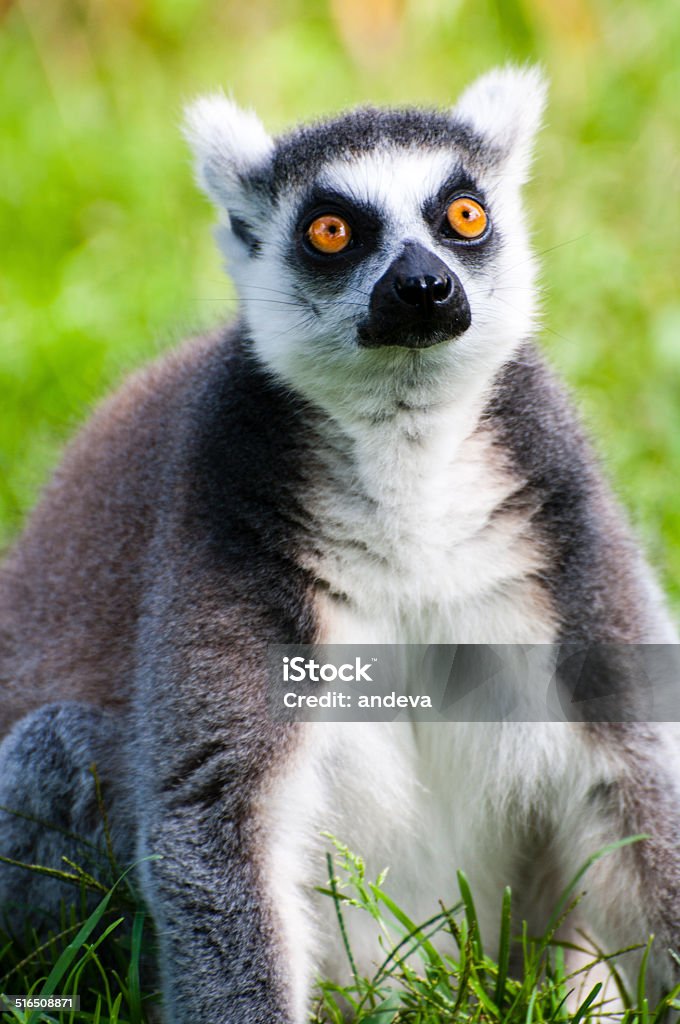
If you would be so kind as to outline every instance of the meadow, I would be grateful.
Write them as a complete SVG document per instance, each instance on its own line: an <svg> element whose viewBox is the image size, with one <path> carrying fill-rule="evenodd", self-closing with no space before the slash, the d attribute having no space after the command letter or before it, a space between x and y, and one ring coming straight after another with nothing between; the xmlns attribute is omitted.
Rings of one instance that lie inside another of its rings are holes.
<svg viewBox="0 0 680 1024"><path fill-rule="evenodd" d="M241 102L256 108L272 131L360 102L448 104L477 72L506 60L541 62L551 81L550 105L527 198L536 249L542 254L544 306L542 345L574 390L610 475L673 601L680 603L680 512L676 482L680 456L680 300L678 289L680 218L680 22L674 0L622 4L616 0L466 0L283 0L255 0L248 4L209 0L4 0L0 7L0 181L0 548L15 534L67 440L97 400L134 367L184 336L233 315L235 299L211 238L212 212L193 184L188 153L178 129L183 103L203 90L225 87Z"/></svg>

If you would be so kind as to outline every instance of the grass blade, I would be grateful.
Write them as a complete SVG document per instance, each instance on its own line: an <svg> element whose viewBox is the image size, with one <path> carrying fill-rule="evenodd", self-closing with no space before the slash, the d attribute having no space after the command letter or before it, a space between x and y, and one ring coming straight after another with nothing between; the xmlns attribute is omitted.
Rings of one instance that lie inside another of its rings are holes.
<svg viewBox="0 0 680 1024"><path fill-rule="evenodd" d="M480 931L473 898L469 883L465 874L460 869L457 873L458 884L465 908L466 916L468 920L470 931L470 935L476 958L481 961L483 958L483 949Z"/></svg>
<svg viewBox="0 0 680 1024"><path fill-rule="evenodd" d="M499 942L498 965L498 972L494 1000L499 1009L501 1009L508 972L510 959L511 925L511 892L510 887L504 888L501 916L501 926Z"/></svg>
<svg viewBox="0 0 680 1024"><path fill-rule="evenodd" d="M142 1024L142 1009L140 975L140 964L142 948L142 940L146 914L142 910L135 913L132 930L130 964L128 974L129 997L131 1024Z"/></svg>
<svg viewBox="0 0 680 1024"><path fill-rule="evenodd" d="M326 857L329 876L329 883L332 897L335 905L336 913L344 947L346 952L354 980L355 984L359 986L359 977L346 930L343 916L341 908L336 879L334 874L332 857L330 853L326 853Z"/></svg>
<svg viewBox="0 0 680 1024"><path fill-rule="evenodd" d="M599 994L602 988L602 982L598 982L580 1006L572 1018L571 1024L578 1024L585 1016L588 1010Z"/></svg>

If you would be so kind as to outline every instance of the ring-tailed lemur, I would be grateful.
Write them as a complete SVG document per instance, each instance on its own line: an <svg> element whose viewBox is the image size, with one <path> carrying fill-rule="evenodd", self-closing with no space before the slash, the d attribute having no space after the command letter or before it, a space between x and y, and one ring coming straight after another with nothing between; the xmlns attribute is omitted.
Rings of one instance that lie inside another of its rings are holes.
<svg viewBox="0 0 680 1024"><path fill-rule="evenodd" d="M497 723L277 725L267 709L267 649L278 643L431 643L676 642L662 599L593 461L567 400L531 343L536 307L535 270L519 196L545 97L539 74L505 68L482 77L448 111L362 109L270 139L258 120L221 96L200 100L189 110L188 133L197 154L200 181L222 211L221 241L240 296L241 316L231 327L186 345L130 380L77 437L1 573L0 801L79 832L95 826L86 768L96 759L112 804L112 827L123 858L143 857L142 888L158 927L167 1022L303 1024L315 970L339 973L345 960L312 887L324 878L319 833L328 828L379 867L390 864L398 896L415 919L449 896L455 866L469 873L483 934L492 945L502 886L513 885L520 914L539 929L559 892L587 855L610 840L640 832L653 837L599 861L591 871L581 919L612 950L657 934L650 970L654 994L672 982L673 962L665 950L680 943L678 750L661 726ZM21 859L58 858L67 840L6 814L0 820L0 854ZM29 883L19 869L1 867L0 902L23 897ZM380 955L357 924L352 943L360 966ZM55 893L30 889L31 903L50 903Z"/></svg>

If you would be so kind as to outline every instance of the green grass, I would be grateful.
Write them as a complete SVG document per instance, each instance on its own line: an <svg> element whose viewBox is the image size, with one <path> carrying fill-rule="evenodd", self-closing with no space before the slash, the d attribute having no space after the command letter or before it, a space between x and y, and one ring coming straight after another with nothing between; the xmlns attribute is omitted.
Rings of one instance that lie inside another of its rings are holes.
<svg viewBox="0 0 680 1024"><path fill-rule="evenodd" d="M646 998L646 962L652 939L648 943L633 991L629 990L618 968L617 959L632 950L622 950L606 956L584 937L582 946L559 939L557 934L578 906L588 869L600 858L644 837L632 837L595 852L577 873L560 898L542 936L531 936L525 924L514 934L511 890L506 887L499 908L499 928L496 958L485 953L472 891L463 872L456 873L460 898L451 906L443 903L426 922L413 922L387 892L387 871L374 882L367 881L363 860L334 839L340 872L338 876L329 856L329 887L321 892L334 900L353 982L343 987L322 980L313 1024L343 1024L343 1013L349 1006L352 1024L440 1024L478 1022L482 1024L525 1024L544 1022L575 1024L582 1020L659 1021L668 1010L680 1009L680 986L653 1007ZM349 911L371 915L385 953L374 974L365 978L357 970L343 917ZM582 987L584 972L597 964L605 964L612 980L612 993L605 992L601 981ZM570 973L565 956L567 949L585 953L585 965ZM615 1007L611 995L616 994L618 1003Z"/></svg>
<svg viewBox="0 0 680 1024"><path fill-rule="evenodd" d="M99 883L84 877L69 864L64 873L80 890L75 903L63 903L59 923L47 934L37 934L31 919L26 920L23 934L19 937L0 932L0 993L43 999L68 996L80 998L80 1009L57 1010L13 1009L5 1019L28 1024L55 1022L64 1024L146 1024L149 1020L149 1007L159 1003L159 993L143 990L144 964L149 962L149 949L154 944L150 921L127 877L123 875L102 897ZM88 893L91 901L93 892L100 897L96 907L88 914Z"/></svg>
<svg viewBox="0 0 680 1024"><path fill-rule="evenodd" d="M536 247L544 255L544 346L575 390L610 473L673 599L680 603L680 511L676 481L680 455L680 301L678 289L680 106L680 26L676 0L560 0L394 0L395 32L371 29L372 0L284 0L238 4L215 0L6 0L0 20L0 182L0 547L14 536L66 441L97 399L129 370L188 333L232 314L234 299L210 236L212 214L192 183L188 154L177 130L182 103L202 90L227 85L273 129L359 102L448 104L477 72L505 60L541 60L552 82L549 112L528 197Z"/></svg>
<svg viewBox="0 0 680 1024"><path fill-rule="evenodd" d="M318 891L333 902L351 979L345 986L324 978L317 980L309 1024L561 1024L610 1018L624 1024L658 1024L667 1012L680 1010L680 985L657 1005L650 1005L646 992L646 963L654 939L649 939L633 989L626 986L617 962L629 949L606 955L584 937L581 946L559 940L558 933L580 902L589 867L598 859L642 837L633 837L595 852L564 891L542 936L531 936L525 924L516 930L513 922L511 889L506 888L499 906L497 953L493 958L484 949L472 893L464 873L457 872L457 893L452 904L441 902L426 922L413 922L389 893L387 870L373 882L367 878L363 860L332 837L336 861L328 854L328 886ZM126 875L122 877L89 914L65 906L60 927L50 940L39 942L27 922L26 936L19 942L0 932L0 992L39 996L80 995L80 1011L15 1011L6 1018L21 1024L150 1024L152 1008L159 1005L159 993L144 989L145 970L141 951L154 943L150 924ZM347 919L351 913L370 916L382 954L370 976L358 971L348 934ZM613 982L606 992L601 981L584 985L583 972L598 963L606 965ZM584 967L570 971L566 954L569 949L586 953ZM99 892L99 883L81 877L75 880L84 894L87 890ZM68 865L67 875L74 876L73 865Z"/></svg>

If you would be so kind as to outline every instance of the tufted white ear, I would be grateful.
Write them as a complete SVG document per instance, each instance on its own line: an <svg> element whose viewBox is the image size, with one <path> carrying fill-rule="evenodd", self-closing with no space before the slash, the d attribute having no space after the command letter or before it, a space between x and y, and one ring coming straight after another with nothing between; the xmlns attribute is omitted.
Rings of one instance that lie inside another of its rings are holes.
<svg viewBox="0 0 680 1024"><path fill-rule="evenodd" d="M538 67L518 67L509 65L491 71L481 76L465 90L454 109L454 114L462 121L468 124L486 141L499 149L502 159L511 162L512 168L522 181L526 178L530 162L534 137L541 124L547 93L547 81Z"/></svg>
<svg viewBox="0 0 680 1024"><path fill-rule="evenodd" d="M244 194L247 190L247 179L249 174L266 163L273 148L272 140L255 114L239 107L230 99L219 93L198 98L185 109L184 133L195 154L197 176L200 186L215 203L232 214L241 215L243 211Z"/></svg>

